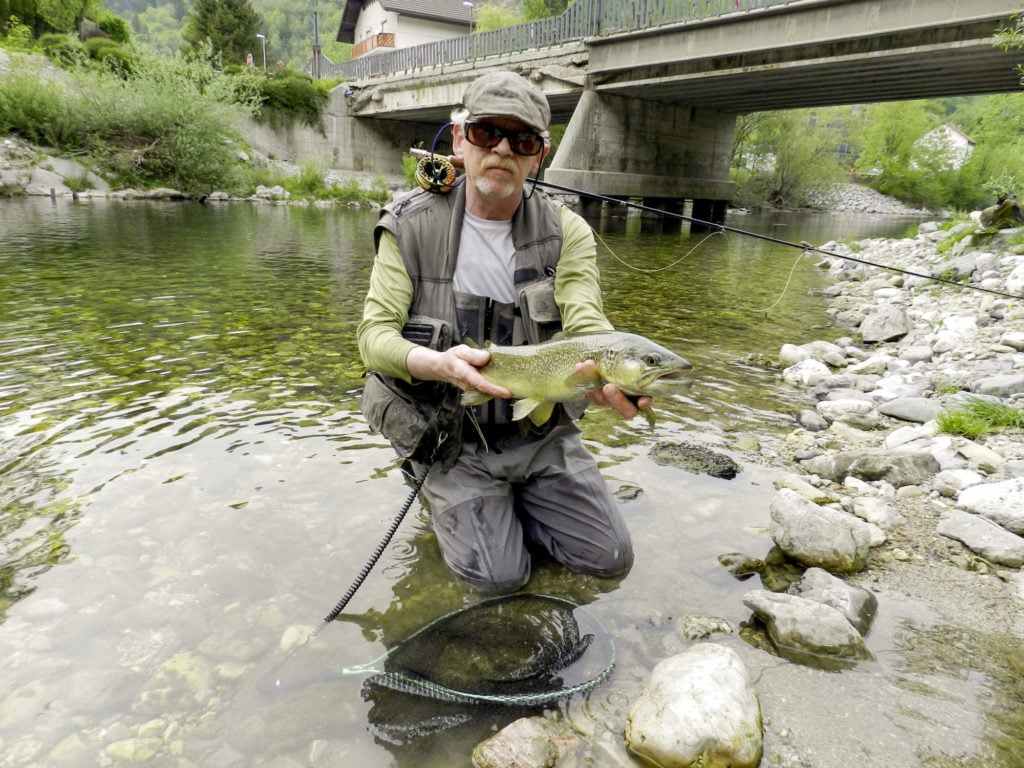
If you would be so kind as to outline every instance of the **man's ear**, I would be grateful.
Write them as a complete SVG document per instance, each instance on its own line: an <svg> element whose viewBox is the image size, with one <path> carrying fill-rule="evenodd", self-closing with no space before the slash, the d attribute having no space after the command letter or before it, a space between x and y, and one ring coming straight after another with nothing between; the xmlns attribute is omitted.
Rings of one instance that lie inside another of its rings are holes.
<svg viewBox="0 0 1024 768"><path fill-rule="evenodd" d="M461 158L463 157L463 150L465 138L461 128L459 125L452 125L452 153L454 157Z"/></svg>

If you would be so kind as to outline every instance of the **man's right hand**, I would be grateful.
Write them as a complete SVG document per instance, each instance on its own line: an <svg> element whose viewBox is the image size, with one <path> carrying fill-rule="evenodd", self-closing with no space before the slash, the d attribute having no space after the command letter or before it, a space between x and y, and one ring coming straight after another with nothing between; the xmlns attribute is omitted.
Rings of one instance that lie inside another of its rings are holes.
<svg viewBox="0 0 1024 768"><path fill-rule="evenodd" d="M452 347L442 353L425 347L419 346L412 348L406 358L406 364L410 374L414 379L449 382L463 390L473 389L495 397L507 399L512 398L512 393L507 389L492 383L483 376L478 370L489 362L490 354L484 349L474 348L464 344Z"/></svg>

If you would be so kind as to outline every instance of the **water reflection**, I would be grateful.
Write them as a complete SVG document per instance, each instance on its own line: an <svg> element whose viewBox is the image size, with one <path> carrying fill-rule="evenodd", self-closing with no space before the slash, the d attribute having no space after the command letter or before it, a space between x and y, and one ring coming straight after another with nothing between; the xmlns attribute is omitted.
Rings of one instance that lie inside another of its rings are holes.
<svg viewBox="0 0 1024 768"><path fill-rule="evenodd" d="M170 764L179 756L196 764L257 765L289 760L305 764L466 766L477 729L392 753L367 733L368 711L357 680L312 684L277 699L260 694L256 682L296 627L316 625L358 573L407 494L385 442L368 432L356 406L362 373L353 337L368 276L374 212L269 206L90 202L77 205L32 200L3 202L0 247L0 538L0 654L18 661L0 670L0 766L91 764L155 750L154 764ZM684 396L659 401L657 431L595 411L584 420L585 437L613 486L634 485L643 491L622 504L638 556L632 572L620 581L602 582L540 565L529 589L590 604L617 639L622 661L612 680L593 695L592 733L612 729L638 679L672 644L672 617L701 612L738 624L745 616L741 586L716 562L719 553L767 551L764 514L772 473L728 444L733 433L772 437L790 426L783 412L799 401L768 363L784 342L811 340L828 321L817 295L823 277L796 250L738 237L641 234L639 219L628 218L621 230L601 232L610 249L600 254L608 314L618 326L651 336L694 362L696 385ZM309 658L327 672L375 658L388 643L468 600L441 563L427 520L416 510L340 620L321 633ZM656 464L647 454L654 440L698 441L727 452L745 467L733 481L711 478ZM787 220L786 237L816 241L844 235L837 220ZM784 221L750 216L730 223L763 229Z"/></svg>

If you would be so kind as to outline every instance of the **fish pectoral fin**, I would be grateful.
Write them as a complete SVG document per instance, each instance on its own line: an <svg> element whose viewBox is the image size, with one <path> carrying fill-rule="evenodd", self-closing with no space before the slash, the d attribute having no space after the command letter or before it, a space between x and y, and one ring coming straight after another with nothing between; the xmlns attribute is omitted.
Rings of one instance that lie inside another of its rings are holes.
<svg viewBox="0 0 1024 768"><path fill-rule="evenodd" d="M471 407L481 405L493 399L493 396L484 393L475 389L469 389L464 391L461 397L460 402L462 406Z"/></svg>
<svg viewBox="0 0 1024 768"><path fill-rule="evenodd" d="M571 387L580 391L590 390L600 388L603 384L602 378L596 366L593 366L580 371L575 372L566 379L566 383Z"/></svg>
<svg viewBox="0 0 1024 768"><path fill-rule="evenodd" d="M528 416L535 425L539 426L547 422L551 418L555 403L551 402L540 401L530 398L525 398L516 401L513 406L513 420L520 420Z"/></svg>

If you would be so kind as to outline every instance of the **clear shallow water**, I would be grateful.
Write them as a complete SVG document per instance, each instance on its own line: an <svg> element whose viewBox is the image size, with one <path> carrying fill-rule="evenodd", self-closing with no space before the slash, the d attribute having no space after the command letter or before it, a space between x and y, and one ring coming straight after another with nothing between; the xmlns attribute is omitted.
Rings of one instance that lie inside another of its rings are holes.
<svg viewBox="0 0 1024 768"><path fill-rule="evenodd" d="M428 523L417 505L340 620L290 658L283 651L299 627L314 627L346 591L408 494L384 440L369 433L357 408L362 372L353 337L369 272L374 212L266 206L20 200L0 203L0 659L0 766L109 764L151 752L148 765L235 765L468 766L472 744L519 713L484 711L466 725L431 736L405 737L401 728L439 711L361 697L361 680L337 672L376 658L389 644L473 597L452 582L438 557ZM764 530L775 471L764 457L735 451L733 438L751 435L769 445L791 426L785 414L803 402L765 363L784 344L831 336L819 291L824 278L798 250L734 234L704 238L650 233L639 217L601 221L601 260L607 312L618 327L648 335L692 360L695 384L685 397L657 402L658 429L592 412L584 421L585 435L612 486L640 486L644 493L622 505L637 546L637 566L622 580L601 583L542 565L528 588L588 603L616 639L619 662L610 682L562 707L610 765L626 760L620 745L624 710L655 662L683 648L672 623L686 614L719 615L735 627L750 617L740 600L751 584L734 580L716 561L723 552L765 553L771 544ZM735 215L728 225L796 241L901 234L908 220L830 216ZM714 479L655 464L647 455L654 441L692 441L735 457L744 469L735 480ZM806 671L809 686L836 685L835 696L871 701L873 670L820 679ZM928 684L959 701L979 699L975 684L943 678ZM972 740L980 704L960 714L960 745ZM271 694L260 684L283 674L293 686ZM733 637L725 639L755 665L760 654ZM903 630L894 623L876 642L889 643Z"/></svg>

